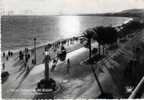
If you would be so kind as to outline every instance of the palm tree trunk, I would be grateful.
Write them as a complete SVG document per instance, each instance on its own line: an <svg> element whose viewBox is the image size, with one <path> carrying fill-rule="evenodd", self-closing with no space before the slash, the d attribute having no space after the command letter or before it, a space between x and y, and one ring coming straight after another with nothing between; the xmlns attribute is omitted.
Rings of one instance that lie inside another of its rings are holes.
<svg viewBox="0 0 144 100"><path fill-rule="evenodd" d="M95 72L95 70L92 65L91 63L91 69L95 78L95 80L96 80L98 85L101 92L102 95L104 92L102 87L97 76Z"/></svg>
<svg viewBox="0 0 144 100"><path fill-rule="evenodd" d="M92 72L94 75L95 79L97 82L100 90L102 94L104 93L101 85L95 72L95 68L94 70L92 63L90 63L91 68ZM91 60L91 40L89 40L89 57Z"/></svg>

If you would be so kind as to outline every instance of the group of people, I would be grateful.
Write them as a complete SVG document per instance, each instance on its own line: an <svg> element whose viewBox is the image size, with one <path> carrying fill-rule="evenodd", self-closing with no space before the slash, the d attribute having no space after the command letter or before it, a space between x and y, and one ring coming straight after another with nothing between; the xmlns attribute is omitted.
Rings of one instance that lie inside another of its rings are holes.
<svg viewBox="0 0 144 100"><path fill-rule="evenodd" d="M28 63L31 57L31 53L29 49L27 48L23 49L25 50L21 50L18 52L18 56L17 56L19 61L22 61L23 62L23 66L22 66L25 70L26 68L27 73L30 69ZM8 58L13 56L13 52L12 51L8 51L7 55L4 51L3 53L3 57L7 60L8 60L10 59ZM2 65L2 69L5 70L5 61ZM33 64L33 63L32 62L32 64Z"/></svg>
<svg viewBox="0 0 144 100"><path fill-rule="evenodd" d="M31 56L28 48L25 48L24 51L21 51L20 49L19 54L19 59L20 61L24 61L24 66L27 70L28 71L29 71L29 67L28 63L30 59Z"/></svg>
<svg viewBox="0 0 144 100"><path fill-rule="evenodd" d="M12 51L8 51L7 55L4 51L3 54L3 58L6 58L7 61L10 59L8 58L13 56L13 52ZM5 70L5 61L2 65L3 70Z"/></svg>
<svg viewBox="0 0 144 100"><path fill-rule="evenodd" d="M52 73L55 69L58 61L57 59L53 59L52 62L52 66L51 71ZM66 71L69 75L70 71L70 59L68 57L66 64L67 64L66 69Z"/></svg>
<svg viewBox="0 0 144 100"><path fill-rule="evenodd" d="M11 58L13 56L13 52L12 51L8 51L7 56L4 51L3 53L3 57L6 57L6 60L8 60L10 56Z"/></svg>
<svg viewBox="0 0 144 100"><path fill-rule="evenodd" d="M24 52L20 50L19 53L19 60L25 60L27 63L30 58L30 54L28 48L25 48Z"/></svg>
<svg viewBox="0 0 144 100"><path fill-rule="evenodd" d="M28 48L26 48L22 51L21 49L18 54L19 61L24 61L24 66L26 67L29 60L30 60L31 56L31 55ZM61 44L66 44L67 41L63 42L65 43L61 42L57 42L54 44L52 46L54 50L54 52L58 51L55 49L61 46ZM54 71L58 61L58 58L54 58L52 61L52 66L51 71ZM12 51L8 51L8 52L6 55L4 51L3 56L4 57L6 57L6 60L9 60L9 57L13 56L13 52ZM67 73L69 73L70 65L70 59L67 59L67 71L66 69ZM2 64L3 68L4 70L5 68L5 63ZM32 64L34 64L33 58L32 60ZM64 49L64 48L65 47L61 48ZM70 41L72 41L71 39Z"/></svg>
<svg viewBox="0 0 144 100"><path fill-rule="evenodd" d="M62 41L59 41L52 44L51 48L54 54L56 54L54 57L54 59L52 59L52 64L51 71L52 73L55 69L57 65L58 59L61 61L65 61L66 57L66 50L64 46L65 45L70 43L71 44L75 42L73 41L78 41L78 38L75 37L75 38L70 39ZM70 73L70 67L71 63L70 65L70 60L69 57L66 61L66 72L69 73Z"/></svg>
<svg viewBox="0 0 144 100"><path fill-rule="evenodd" d="M13 52L12 51L8 51L8 56L11 56L9 57L13 56Z"/></svg>
<svg viewBox="0 0 144 100"><path fill-rule="evenodd" d="M53 72L55 70L56 66L59 59L60 61L65 61L66 58L66 50L65 47L63 45L59 45L57 49L55 46L52 45L52 46L49 48L49 51L51 51L51 49L53 50L52 54L56 54L53 57L55 57L51 61L52 62L51 72ZM67 59L67 67L66 67L66 72L69 73L69 69L70 69L70 59ZM60 48L60 51L59 51L59 48ZM52 48L50 49L50 48ZM51 55L52 56L52 55Z"/></svg>
<svg viewBox="0 0 144 100"><path fill-rule="evenodd" d="M74 38L67 39L60 41L54 42L52 45L52 49L53 47L55 51L55 48L58 48L62 45L66 45L66 43L69 47L70 44L74 44L74 42L79 40L79 38L77 37L72 37Z"/></svg>

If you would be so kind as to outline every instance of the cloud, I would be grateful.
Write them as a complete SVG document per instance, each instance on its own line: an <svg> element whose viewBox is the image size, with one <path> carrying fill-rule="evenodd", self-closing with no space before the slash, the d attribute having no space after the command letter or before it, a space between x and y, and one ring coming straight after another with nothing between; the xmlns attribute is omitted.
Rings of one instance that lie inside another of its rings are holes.
<svg viewBox="0 0 144 100"><path fill-rule="evenodd" d="M2 0L2 11L7 13L10 12L14 14L49 14L70 14L87 13L98 13L109 12L113 12L120 11L126 9L140 8L144 8L144 0Z"/></svg>

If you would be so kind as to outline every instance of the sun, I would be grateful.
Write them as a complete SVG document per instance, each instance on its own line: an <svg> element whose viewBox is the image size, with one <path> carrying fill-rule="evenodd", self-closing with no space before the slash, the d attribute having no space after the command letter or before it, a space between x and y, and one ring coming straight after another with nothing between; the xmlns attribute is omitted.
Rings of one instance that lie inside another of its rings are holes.
<svg viewBox="0 0 144 100"><path fill-rule="evenodd" d="M64 38L69 38L75 36L77 36L79 34L80 30L80 25L79 16L60 16L59 23L60 35Z"/></svg>

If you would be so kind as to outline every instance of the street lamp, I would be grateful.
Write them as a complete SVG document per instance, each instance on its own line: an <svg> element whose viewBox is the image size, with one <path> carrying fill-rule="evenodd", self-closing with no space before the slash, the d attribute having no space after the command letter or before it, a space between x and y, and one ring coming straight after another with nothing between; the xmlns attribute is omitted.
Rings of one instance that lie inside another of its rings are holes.
<svg viewBox="0 0 144 100"><path fill-rule="evenodd" d="M36 38L32 39L34 40L34 64L36 64Z"/></svg>

